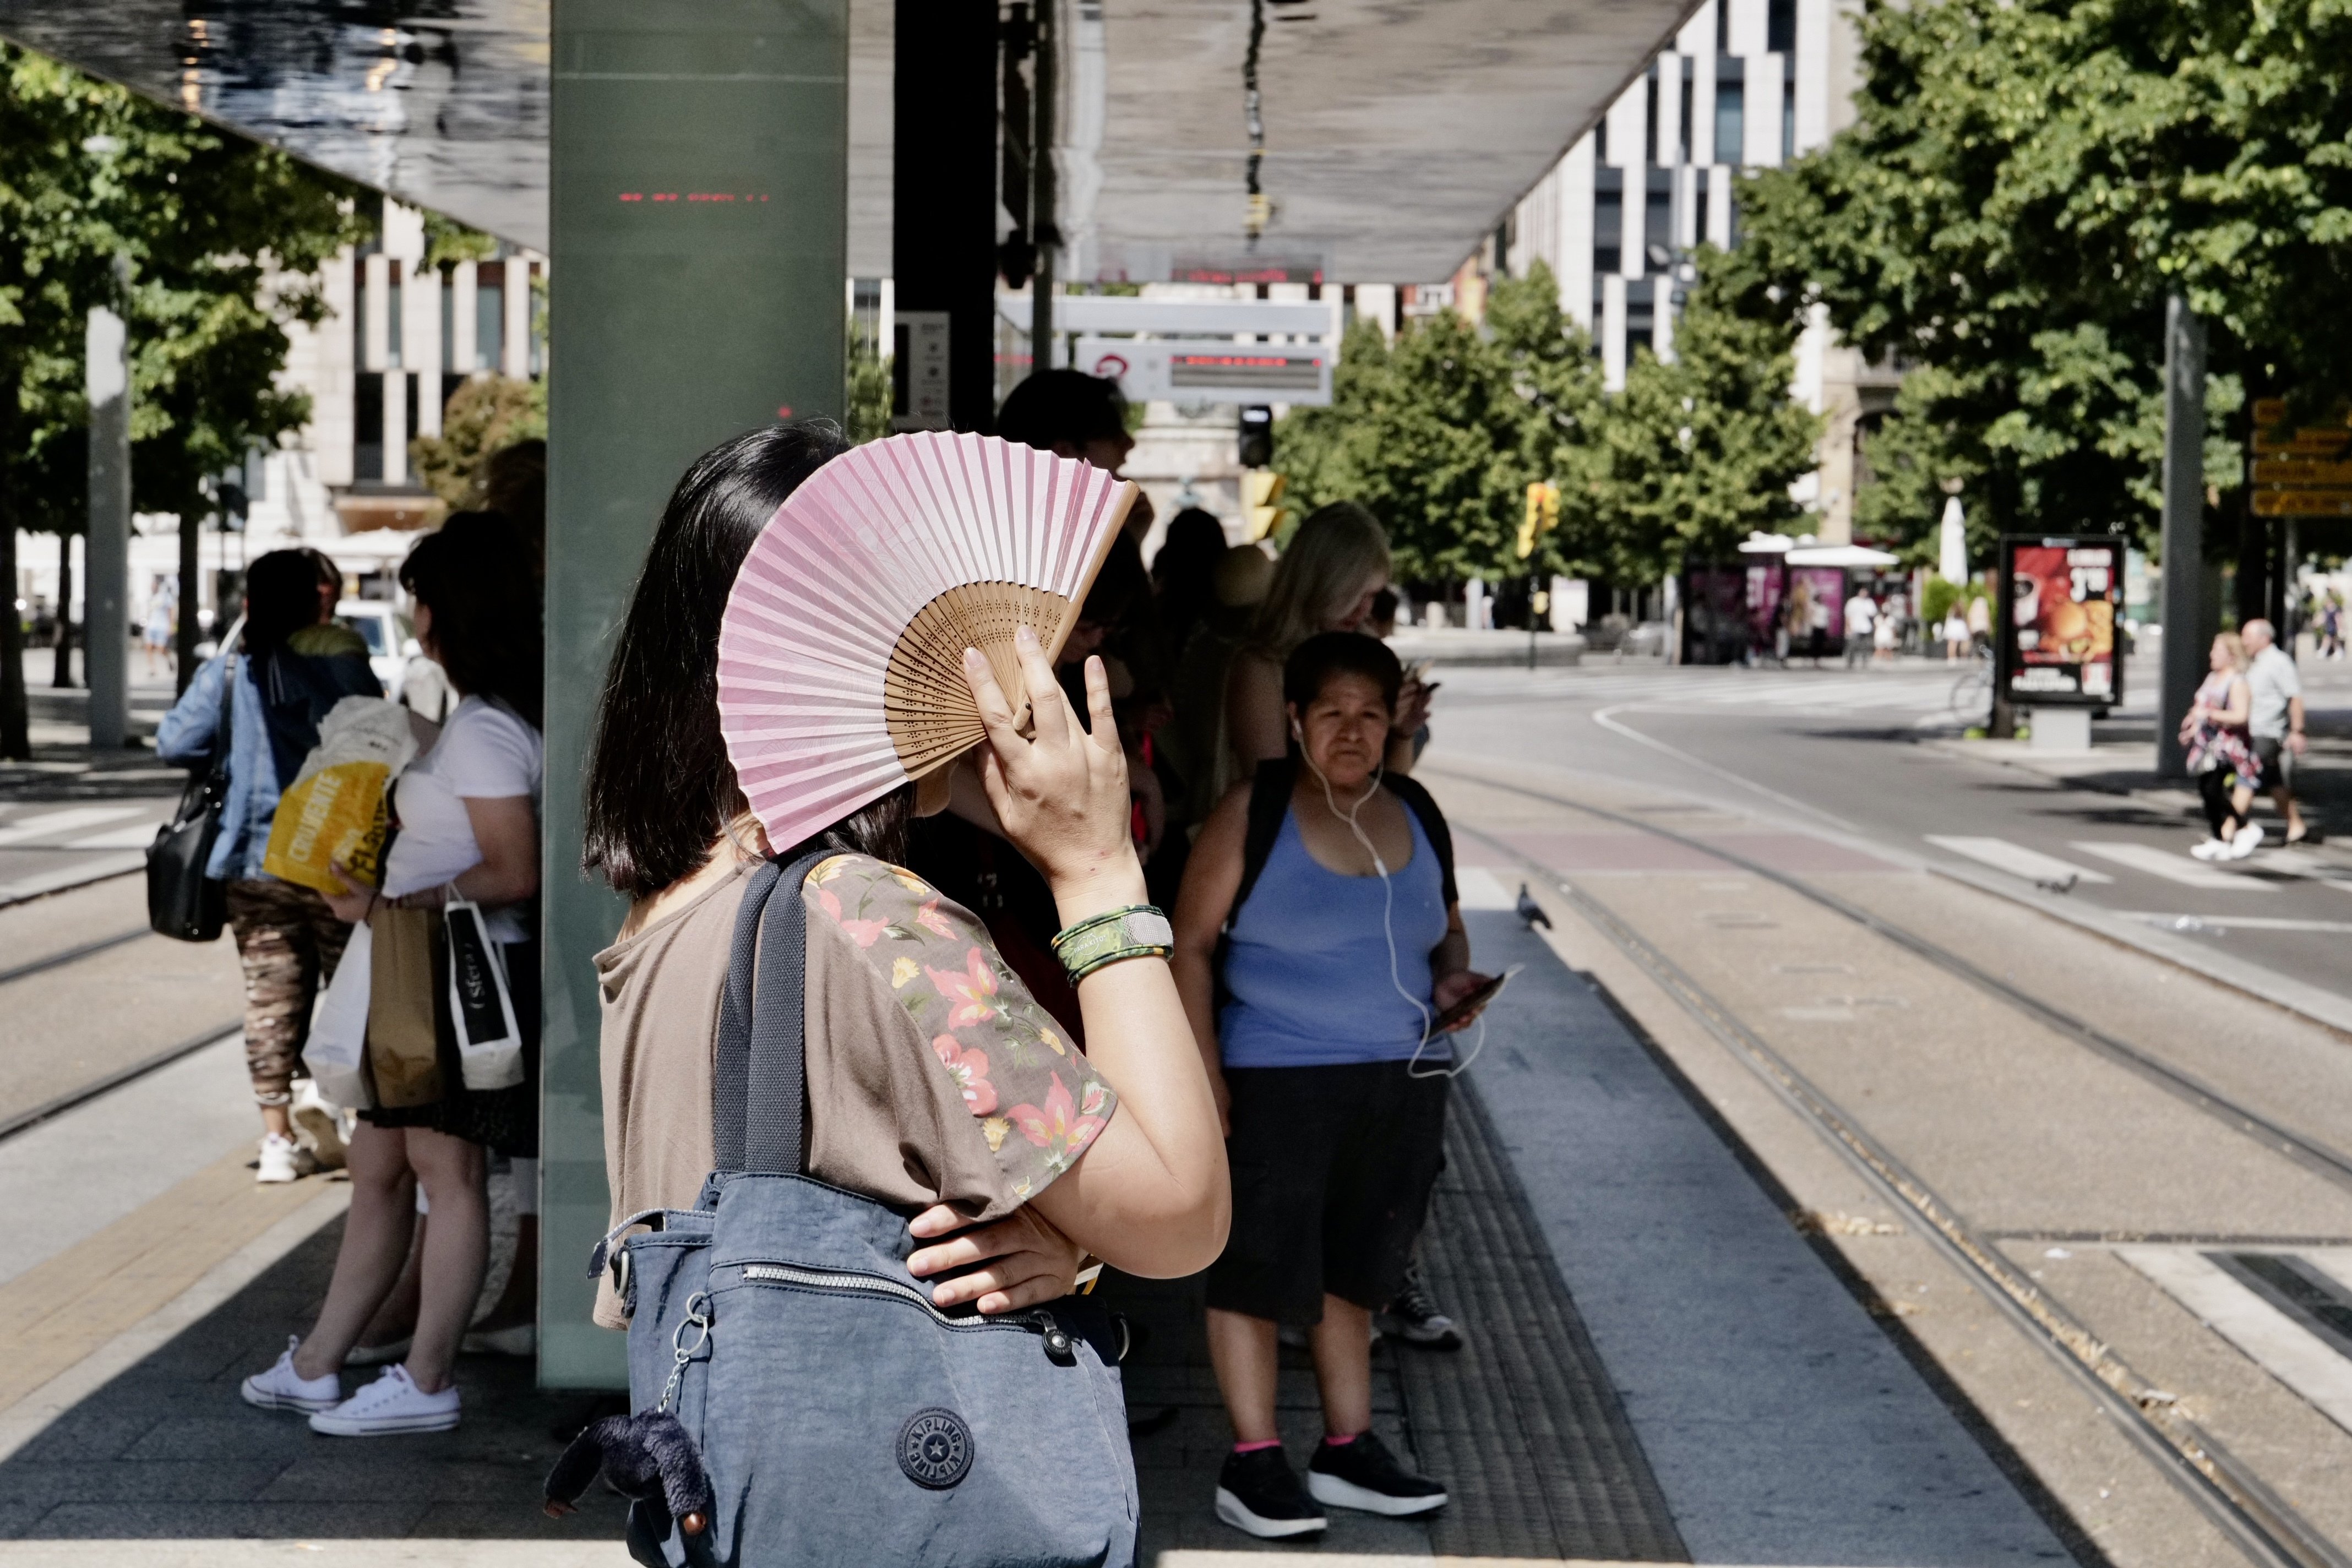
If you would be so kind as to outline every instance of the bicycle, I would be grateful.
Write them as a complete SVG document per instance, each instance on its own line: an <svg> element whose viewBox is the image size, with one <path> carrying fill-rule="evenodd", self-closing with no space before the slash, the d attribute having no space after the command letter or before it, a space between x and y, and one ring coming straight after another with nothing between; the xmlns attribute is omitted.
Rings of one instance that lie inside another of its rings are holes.
<svg viewBox="0 0 2352 1568"><path fill-rule="evenodd" d="M1969 668L1957 678L1948 698L1948 710L1954 718L1965 723L1989 723L1992 705L1994 673L1990 648L1979 647L1975 649Z"/></svg>

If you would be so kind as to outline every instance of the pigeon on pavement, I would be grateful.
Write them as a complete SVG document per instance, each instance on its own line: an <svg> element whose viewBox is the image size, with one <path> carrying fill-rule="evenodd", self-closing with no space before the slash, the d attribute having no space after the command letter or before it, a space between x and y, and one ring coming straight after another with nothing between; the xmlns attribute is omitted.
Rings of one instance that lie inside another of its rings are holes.
<svg viewBox="0 0 2352 1568"><path fill-rule="evenodd" d="M1550 930L1552 923L1540 905L1531 897L1528 883L1522 882L1519 889L1516 907L1518 917L1531 929L1538 925Z"/></svg>

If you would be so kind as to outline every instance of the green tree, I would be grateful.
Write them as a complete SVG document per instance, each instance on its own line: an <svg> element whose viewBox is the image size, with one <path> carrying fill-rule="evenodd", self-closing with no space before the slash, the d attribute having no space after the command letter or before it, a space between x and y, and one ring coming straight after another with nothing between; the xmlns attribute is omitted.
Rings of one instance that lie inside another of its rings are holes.
<svg viewBox="0 0 2352 1568"><path fill-rule="evenodd" d="M1525 405L1519 457L1521 508L1528 481L1549 480L1561 489L1559 528L1540 539L1536 555L1525 563L1513 560L1501 568L1507 573L1584 576L1605 575L1610 554L1592 485L1608 410L1602 371L1589 336L1562 309L1556 278L1541 260L1524 278L1499 279L1490 288L1485 323L1513 386Z"/></svg>
<svg viewBox="0 0 2352 1568"><path fill-rule="evenodd" d="M307 399L278 387L289 323L323 319L318 267L364 232L352 187L257 145L26 51L0 47L0 580L13 581L15 530L25 521L58 518L79 507L79 467L63 459L88 418L82 396L84 320L89 307L110 303L128 319L132 347L133 506L180 516L184 566L205 510L207 481L307 418ZM14 616L0 616L0 756L28 755L19 632ZM194 638L192 615L183 633L184 655Z"/></svg>
<svg viewBox="0 0 2352 1568"><path fill-rule="evenodd" d="M2020 528L2109 528L2151 537L2157 515L2163 296L2181 289L2211 326L2205 478L2219 491L2238 487L2249 396L2289 393L2315 408L2352 388L2352 320L2326 305L2352 288L2352 110L2344 65L2352 56L2352 9L2330 0L1951 0L1910 7L1873 0L1862 18L1864 78L1856 124L1820 151L1742 188L1744 303L1788 312L1818 300L1846 339L1869 355L1931 368L1867 453L1895 490L1864 508L1871 525L1916 542L1935 527L1942 479L1963 479L1974 545Z"/></svg>
<svg viewBox="0 0 2352 1568"><path fill-rule="evenodd" d="M1561 479L1589 442L1601 394L1587 340L1559 309L1557 284L1540 266L1528 278L1498 281L1490 298L1485 332L1449 310L1411 323L1392 347L1370 323L1358 323L1343 342L1329 407L1294 409L1280 425L1276 447L1291 508L1302 514L1329 501L1350 499L1366 506L1388 531L1400 580L1448 584L1476 576L1492 581L1538 569L1559 569L1591 544L1571 500L1564 505L1563 527L1535 563L1519 562L1514 549L1529 482ZM1564 496L1583 493L1563 483Z"/></svg>
<svg viewBox="0 0 2352 1568"><path fill-rule="evenodd" d="M486 504L479 474L481 460L497 451L525 439L545 439L547 433L546 391L544 382L487 374L471 378L452 395L444 411L441 436L414 437L409 446L410 467L429 489L453 509L477 509Z"/></svg>
<svg viewBox="0 0 2352 1568"><path fill-rule="evenodd" d="M881 353L877 342L858 329L854 320L846 329L845 424L849 439L859 444L889 435L893 403L892 356Z"/></svg>
<svg viewBox="0 0 2352 1568"><path fill-rule="evenodd" d="M1662 361L1646 347L1638 348L1622 392L1606 405L1588 482L1598 537L1606 552L1607 575L1624 582L1654 582L1690 563L1735 559L1737 547L1751 531L1790 531L1805 515L1789 488L1813 467L1822 422L1790 397L1795 325L1786 314L1743 313L1731 308L1717 275L1727 268L1724 253L1706 247L1697 255L1698 279L1675 326L1672 361Z"/></svg>

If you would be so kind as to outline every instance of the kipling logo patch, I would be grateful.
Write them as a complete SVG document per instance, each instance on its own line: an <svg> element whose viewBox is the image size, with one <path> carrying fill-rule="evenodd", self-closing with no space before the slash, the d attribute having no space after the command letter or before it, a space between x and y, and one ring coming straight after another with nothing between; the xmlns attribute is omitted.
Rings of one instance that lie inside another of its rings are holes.
<svg viewBox="0 0 2352 1568"><path fill-rule="evenodd" d="M946 1489L957 1485L968 1475L974 1456L971 1433L961 1417L950 1410L933 1407L916 1412L903 1426L897 1443L898 1464L907 1476L917 1484L930 1489Z"/></svg>

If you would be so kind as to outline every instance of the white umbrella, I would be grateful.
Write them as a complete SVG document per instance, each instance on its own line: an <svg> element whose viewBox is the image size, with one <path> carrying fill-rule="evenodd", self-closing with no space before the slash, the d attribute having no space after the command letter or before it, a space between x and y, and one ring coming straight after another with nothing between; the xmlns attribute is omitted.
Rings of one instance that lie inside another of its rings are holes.
<svg viewBox="0 0 2352 1568"><path fill-rule="evenodd" d="M1941 519L1939 573L1947 580L1957 583L1964 581L1969 574L1962 506L1956 495L1948 497Z"/></svg>
<svg viewBox="0 0 2352 1568"><path fill-rule="evenodd" d="M1853 544L1836 545L1800 546L1788 551L1785 560L1790 566L1858 569L1882 569L1898 564L1898 558L1892 554Z"/></svg>

